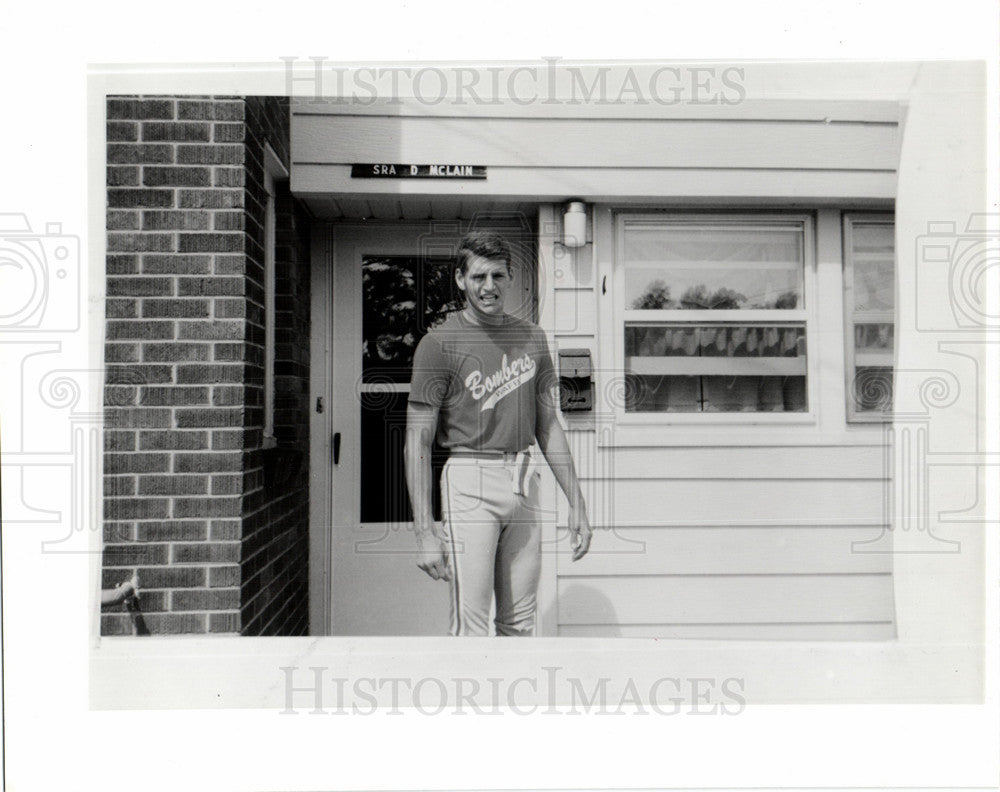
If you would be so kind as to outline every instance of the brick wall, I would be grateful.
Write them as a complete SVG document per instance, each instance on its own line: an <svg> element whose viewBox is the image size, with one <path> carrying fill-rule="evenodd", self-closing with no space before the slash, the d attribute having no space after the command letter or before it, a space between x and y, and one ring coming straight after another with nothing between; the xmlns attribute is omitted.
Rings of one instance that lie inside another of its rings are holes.
<svg viewBox="0 0 1000 792"><path fill-rule="evenodd" d="M146 623L152 633L201 633L304 634L307 622L308 330L308 226L300 208L284 189L278 226L280 306L276 334L286 342L276 397L284 412L275 432L279 448L263 451L263 141L288 163L288 102L273 98L123 97L107 100L107 252L105 471L103 588L138 574ZM102 634L130 633L128 614L113 608L102 615ZM264 473L291 457L300 460L292 475L277 479Z"/></svg>
<svg viewBox="0 0 1000 792"><path fill-rule="evenodd" d="M259 434L263 425L264 343L264 214L266 198L263 161L265 140L284 163L288 163L288 102L274 97L250 97L246 101L247 289L247 385L244 456L243 531L241 624L244 635L305 634L308 628L308 535L309 319L308 220L287 191L287 183L278 185L279 196L276 202L275 397L274 409L276 448L261 450Z"/></svg>

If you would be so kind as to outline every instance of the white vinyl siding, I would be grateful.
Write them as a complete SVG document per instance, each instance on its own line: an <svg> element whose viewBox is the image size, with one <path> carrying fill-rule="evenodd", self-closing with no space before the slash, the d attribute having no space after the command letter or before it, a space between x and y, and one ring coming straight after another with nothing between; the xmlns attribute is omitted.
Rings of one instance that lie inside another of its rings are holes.
<svg viewBox="0 0 1000 792"><path fill-rule="evenodd" d="M801 223L809 240L804 245L803 305L794 311L731 310L731 321L765 320L777 313L792 313L806 328L811 380L808 414L737 414L624 413L614 381L624 358L618 349L627 317L645 314L667 322L686 312L680 310L624 311L628 293L616 257L621 245L612 208L596 207L595 245L556 259L555 244L549 250L559 272L552 293L556 344L563 348L584 346L596 350L597 406L593 415L564 415L595 536L590 554L574 564L565 553L554 554L556 612L547 629L560 636L805 640L889 640L895 636L892 554L885 552L891 498L890 453L880 427L848 427L845 413L842 212L824 209L815 215L757 215L758 223L774 223L776 217ZM567 542L565 501L558 499L556 540L561 548ZM660 220L684 213L657 213ZM622 211L617 220L638 214Z"/></svg>
<svg viewBox="0 0 1000 792"><path fill-rule="evenodd" d="M427 196L453 202L475 197L563 200L573 195L632 201L678 196L688 200L704 199L806 201L827 202L848 199L889 202L895 195L899 144L898 105L876 102L853 103L836 102L750 101L726 109L690 107L648 109L591 105L558 108L542 105L524 108L520 118L494 117L495 108L466 106L459 115L445 104L436 108L418 104L375 104L370 107L292 98L292 188L305 199L318 217L332 219L340 216L397 218L401 208L410 220L429 217ZM351 179L351 164L376 162L422 164L440 163L486 165L487 179L465 182L446 179ZM389 196L421 196L421 202L398 201Z"/></svg>

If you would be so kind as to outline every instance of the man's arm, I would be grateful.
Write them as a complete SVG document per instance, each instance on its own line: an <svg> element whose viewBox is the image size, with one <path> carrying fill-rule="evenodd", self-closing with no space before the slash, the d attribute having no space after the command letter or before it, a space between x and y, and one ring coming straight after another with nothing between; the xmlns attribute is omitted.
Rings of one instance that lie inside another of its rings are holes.
<svg viewBox="0 0 1000 792"><path fill-rule="evenodd" d="M438 419L438 408L414 403L409 403L407 410L407 422L404 459L406 477L412 509L414 530L419 550L418 566L434 579L450 580L451 573L444 538L436 535L432 509L432 477L431 452Z"/></svg>
<svg viewBox="0 0 1000 792"><path fill-rule="evenodd" d="M570 532L573 551L573 561L579 560L588 552L592 534L586 511L586 507L566 438L554 407L547 398L540 398L537 404L536 439L545 457L569 503L568 525Z"/></svg>

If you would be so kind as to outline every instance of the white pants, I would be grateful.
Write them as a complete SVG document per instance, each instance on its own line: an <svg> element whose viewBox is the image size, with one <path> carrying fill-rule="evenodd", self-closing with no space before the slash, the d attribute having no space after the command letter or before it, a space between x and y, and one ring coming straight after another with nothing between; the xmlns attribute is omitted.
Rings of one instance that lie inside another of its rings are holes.
<svg viewBox="0 0 1000 792"><path fill-rule="evenodd" d="M449 539L450 560L453 572L451 584L451 635L489 635L489 614L494 595L496 603L495 629L498 636L529 636L534 634L540 565L539 475L528 462L525 453L483 457L453 456L446 462L441 479L443 520Z"/></svg>

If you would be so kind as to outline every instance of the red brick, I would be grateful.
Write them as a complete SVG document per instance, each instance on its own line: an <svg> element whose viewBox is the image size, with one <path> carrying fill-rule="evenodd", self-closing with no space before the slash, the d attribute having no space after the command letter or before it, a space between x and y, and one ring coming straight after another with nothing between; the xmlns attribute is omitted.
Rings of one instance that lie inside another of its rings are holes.
<svg viewBox="0 0 1000 792"><path fill-rule="evenodd" d="M243 250L244 238L243 233L217 233L213 232L200 234L190 233L183 233L179 235L179 252L239 252Z"/></svg>
<svg viewBox="0 0 1000 792"><path fill-rule="evenodd" d="M209 189L207 190L180 190L178 196L178 207L183 208L210 208L215 209L242 208L244 203L244 190L231 190Z"/></svg>
<svg viewBox="0 0 1000 792"><path fill-rule="evenodd" d="M231 474L229 475L215 475L211 476L210 489L210 494L215 495L234 495L241 494L242 488L242 476ZM218 537L213 536L213 538L222 538Z"/></svg>
<svg viewBox="0 0 1000 792"><path fill-rule="evenodd" d="M175 105L173 100L165 99L146 100L130 98L108 98L107 105L107 119L173 119L175 114Z"/></svg>
<svg viewBox="0 0 1000 792"><path fill-rule="evenodd" d="M132 431L127 431L107 430L104 431L104 441L103 446L105 451L134 451L136 448L136 432Z"/></svg>
<svg viewBox="0 0 1000 792"><path fill-rule="evenodd" d="M209 404L209 391L207 387L153 386L155 387L143 387L140 396L139 403L144 406L168 406Z"/></svg>
<svg viewBox="0 0 1000 792"><path fill-rule="evenodd" d="M244 434L242 430L223 430L211 432L211 446L213 450L237 450L244 448Z"/></svg>
<svg viewBox="0 0 1000 792"><path fill-rule="evenodd" d="M207 633L207 614L201 613L163 613L161 614L151 614L144 617L148 629L151 635L167 635L197 633Z"/></svg>
<svg viewBox="0 0 1000 792"><path fill-rule="evenodd" d="M177 428L206 428L236 426L241 426L243 422L243 410L236 408L196 408L182 409L175 410L175 420Z"/></svg>
<svg viewBox="0 0 1000 792"><path fill-rule="evenodd" d="M173 369L168 365L144 364L134 364L122 365L115 361L113 365L107 365L106 374L110 381L128 381L135 379L147 384L165 383L173 381ZM119 345L106 345L110 347Z"/></svg>
<svg viewBox="0 0 1000 792"><path fill-rule="evenodd" d="M104 388L104 403L105 407L126 407L135 404L138 392L138 388L134 386L111 385Z"/></svg>
<svg viewBox="0 0 1000 792"><path fill-rule="evenodd" d="M208 300L178 298L180 299L142 299L142 314L144 318L207 318L210 314L210 305Z"/></svg>
<svg viewBox="0 0 1000 792"><path fill-rule="evenodd" d="M106 170L106 186L113 187L138 186L139 182L139 168L134 166L108 166Z"/></svg>
<svg viewBox="0 0 1000 792"><path fill-rule="evenodd" d="M137 570L138 583L140 591L144 588L177 588L202 587L206 584L207 572L205 567L155 567Z"/></svg>
<svg viewBox="0 0 1000 792"><path fill-rule="evenodd" d="M244 163L244 147L240 145L222 145L217 143L209 145L177 145L177 162L183 164L237 165Z"/></svg>
<svg viewBox="0 0 1000 792"><path fill-rule="evenodd" d="M221 276L230 275L234 275L242 277L246 274L246 257L243 255L217 255L214 260L214 264L213 268L214 274Z"/></svg>
<svg viewBox="0 0 1000 792"><path fill-rule="evenodd" d="M173 339L175 331L174 321L136 321L120 320L107 322L106 332L108 340L137 339L152 340L156 339L163 340Z"/></svg>
<svg viewBox="0 0 1000 792"><path fill-rule="evenodd" d="M108 143L107 148L107 164L159 164L172 163L174 159L174 146L165 144L119 143Z"/></svg>
<svg viewBox="0 0 1000 792"><path fill-rule="evenodd" d="M102 636L130 636L133 634L131 617L129 614L107 613L101 613L100 630Z"/></svg>
<svg viewBox="0 0 1000 792"><path fill-rule="evenodd" d="M177 563L199 563L203 562L220 563L233 563L239 561L240 551L240 545L237 541L227 543L210 543L176 544L172 546L172 562ZM207 504L221 502L217 499L200 499ZM194 499L186 499L182 502L186 503ZM230 498L237 506L238 502Z"/></svg>
<svg viewBox="0 0 1000 792"><path fill-rule="evenodd" d="M138 314L138 300L134 299L108 299L105 303L105 317L111 319L118 319L135 318Z"/></svg>
<svg viewBox="0 0 1000 792"><path fill-rule="evenodd" d="M146 274L159 274L182 275L207 274L211 271L212 257L208 255L170 254L143 254L142 259L142 271Z"/></svg>
<svg viewBox="0 0 1000 792"><path fill-rule="evenodd" d="M121 545L109 545L104 547L102 563L104 567L121 566L134 566L166 564L169 556L169 546L165 544L123 544Z"/></svg>
<svg viewBox="0 0 1000 792"><path fill-rule="evenodd" d="M137 536L140 541L155 542L190 541L203 541L208 539L208 525L206 521L176 521L150 522L141 522L137 524ZM195 585L201 585L204 579L200 579Z"/></svg>
<svg viewBox="0 0 1000 792"><path fill-rule="evenodd" d="M227 383L234 384L243 382L243 372L244 368L242 364L194 364L190 365L178 365L176 374L178 384L208 384Z"/></svg>
<svg viewBox="0 0 1000 792"><path fill-rule="evenodd" d="M218 231L243 231L245 226L245 216L243 212L232 212L220 211L213 214L213 228ZM242 267L242 260L240 263Z"/></svg>
<svg viewBox="0 0 1000 792"><path fill-rule="evenodd" d="M234 609L239 607L239 589L231 588L220 588L216 589L191 589L175 591L171 593L170 604L171 610L176 611L207 610Z"/></svg>
<svg viewBox="0 0 1000 792"><path fill-rule="evenodd" d="M138 433L138 446L140 450L193 450L206 449L208 445L208 433L204 431L170 431L142 431Z"/></svg>
<svg viewBox="0 0 1000 792"><path fill-rule="evenodd" d="M142 137L144 141L208 141L210 136L210 127L209 123L187 122L144 122L142 126Z"/></svg>
<svg viewBox="0 0 1000 792"><path fill-rule="evenodd" d="M173 190L153 189L134 189L120 188L118 189L109 189L107 193L108 205L112 207L129 208L154 207L173 207L174 195Z"/></svg>
<svg viewBox="0 0 1000 792"><path fill-rule="evenodd" d="M180 277L178 281L178 295L183 296L233 296L243 294L244 286L244 281L242 277Z"/></svg>
<svg viewBox="0 0 1000 792"><path fill-rule="evenodd" d="M246 305L244 300L240 299L218 299L214 301L215 318L219 319L230 318L244 318L246 314Z"/></svg>
<svg viewBox="0 0 1000 792"><path fill-rule="evenodd" d="M244 492L249 492L253 490L260 489L263 485L263 472L261 468L253 468L255 469L245 470L243 476L243 488Z"/></svg>
<svg viewBox="0 0 1000 792"><path fill-rule="evenodd" d="M109 407L104 410L105 426L116 429L137 428L166 428L170 426L171 414L170 409L125 407Z"/></svg>
<svg viewBox="0 0 1000 792"><path fill-rule="evenodd" d="M229 386L217 385L212 388L211 403L215 406L223 407L228 406L236 406L244 404L244 388L241 386Z"/></svg>
<svg viewBox="0 0 1000 792"><path fill-rule="evenodd" d="M216 321L196 321L184 322L178 326L178 333L180 338L186 340L219 340L242 339L244 332L244 326L242 322L238 321L214 320Z"/></svg>
<svg viewBox="0 0 1000 792"><path fill-rule="evenodd" d="M162 519L169 516L170 501L165 498L134 498L120 499L104 498L104 513L105 519L115 520L134 519Z"/></svg>
<svg viewBox="0 0 1000 792"><path fill-rule="evenodd" d="M147 230L207 230L209 226L209 213L205 211L191 210L176 210L172 211L154 210L142 211L142 229Z"/></svg>
<svg viewBox="0 0 1000 792"><path fill-rule="evenodd" d="M142 233L109 232L107 239L107 252L168 252L174 249L174 234Z"/></svg>
<svg viewBox="0 0 1000 792"><path fill-rule="evenodd" d="M217 142L243 142L245 138L245 124L241 123L216 123L212 125L213 131L213 140Z"/></svg>
<svg viewBox="0 0 1000 792"><path fill-rule="evenodd" d="M209 536L212 541L231 541L238 540L242 537L243 523L240 519L217 519L210 521L210 531ZM217 572L221 575L221 571L215 570L210 576L210 581L209 585L225 585L227 584L212 582L216 580L215 576ZM238 576L238 568L236 571Z"/></svg>
<svg viewBox="0 0 1000 792"><path fill-rule="evenodd" d="M169 600L168 592L162 591L152 591L140 589L139 598L139 607L145 619L149 613L163 612L168 610Z"/></svg>
<svg viewBox="0 0 1000 792"><path fill-rule="evenodd" d="M131 522L108 522L103 525L102 535L103 541L106 544L133 542L135 537L135 524ZM116 583L123 580L127 580L131 575L127 572L120 569L112 570L112 574L118 576L110 583L102 583L102 588L113 588Z"/></svg>
<svg viewBox="0 0 1000 792"><path fill-rule="evenodd" d="M169 362L184 362L205 361L209 360L209 344L177 343L147 343L142 345L142 356L144 361Z"/></svg>
<svg viewBox="0 0 1000 792"><path fill-rule="evenodd" d="M134 122L124 121L108 121L106 125L106 138L108 142L133 142L138 140L138 124Z"/></svg>
<svg viewBox="0 0 1000 792"><path fill-rule="evenodd" d="M213 360L220 362L244 362L246 349L245 344L233 343L217 343L213 345Z"/></svg>
<svg viewBox="0 0 1000 792"><path fill-rule="evenodd" d="M153 167L149 166L143 168L142 181L143 185L150 187L170 186L175 187L192 187L207 186L211 184L211 172L209 168L203 167L188 167L184 166L164 167Z"/></svg>
<svg viewBox="0 0 1000 792"><path fill-rule="evenodd" d="M213 185L219 187L239 187L241 188L245 186L245 171L243 167L232 167L220 166L213 168Z"/></svg>
<svg viewBox="0 0 1000 792"><path fill-rule="evenodd" d="M136 479L132 476L111 476L105 475L103 479L103 493L105 497L125 497L134 495L136 492Z"/></svg>
<svg viewBox="0 0 1000 792"><path fill-rule="evenodd" d="M106 273L109 275L119 275L136 274L138 271L139 256L135 254L112 254L106 256Z"/></svg>
<svg viewBox="0 0 1000 792"><path fill-rule="evenodd" d="M138 230L139 224L139 216L137 212L129 211L109 210L106 217L106 228L109 230Z"/></svg>
<svg viewBox="0 0 1000 792"><path fill-rule="evenodd" d="M138 495L204 495L208 493L208 477L203 475L187 476L180 476L172 474L167 476L140 476L138 482ZM140 523L140 537L142 531Z"/></svg>
<svg viewBox="0 0 1000 792"><path fill-rule="evenodd" d="M174 294L174 279L165 277L134 276L130 277L108 277L106 285L106 292L108 296L127 296L132 297L155 296L169 296Z"/></svg>
<svg viewBox="0 0 1000 792"><path fill-rule="evenodd" d="M245 112L243 100L229 101L201 101L179 100L177 111L177 117L181 119L228 121L243 121Z"/></svg>
<svg viewBox="0 0 1000 792"><path fill-rule="evenodd" d="M242 463L242 453L226 453L210 452L208 453L179 453L175 455L173 468L175 473L212 473L235 472L240 470Z"/></svg>
<svg viewBox="0 0 1000 792"><path fill-rule="evenodd" d="M209 631L212 633L238 633L240 630L240 614L235 612L217 612L209 614Z"/></svg>

